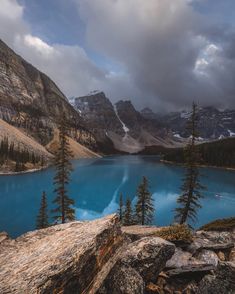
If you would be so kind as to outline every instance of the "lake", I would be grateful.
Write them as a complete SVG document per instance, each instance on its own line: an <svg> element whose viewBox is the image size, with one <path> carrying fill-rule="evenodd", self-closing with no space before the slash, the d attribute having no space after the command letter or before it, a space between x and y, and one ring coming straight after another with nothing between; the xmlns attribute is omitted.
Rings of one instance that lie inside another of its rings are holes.
<svg viewBox="0 0 235 294"><path fill-rule="evenodd" d="M158 157L152 156L117 156L113 157L106 157L98 159L85 159L73 161L74 170L72 174L72 179L69 188L69 196L75 199L76 215L79 220L89 220L101 217L117 211L120 192L123 193L125 200L129 196L134 204L135 201L136 189L143 176L148 177L150 184L150 190L153 194L156 211L154 219L154 224L162 226L171 224L173 221L173 210L176 206L176 199L180 192L181 181L184 171L182 167L165 164L160 162ZM7 231L11 237L16 237L23 233L35 229L35 222L38 212L40 204L42 191L46 191L48 197L49 209L53 207L51 203L54 197L52 181L53 182L54 169L52 167L46 170L27 174L4 176L0 176L0 231ZM229 217L235 215L235 171L229 171L220 169L206 168L201 168L203 176L201 180L203 184L207 186L207 191L204 192L205 197L201 202L203 207L198 213L198 220L194 225L195 228L217 218ZM221 197L216 197L217 193Z"/></svg>

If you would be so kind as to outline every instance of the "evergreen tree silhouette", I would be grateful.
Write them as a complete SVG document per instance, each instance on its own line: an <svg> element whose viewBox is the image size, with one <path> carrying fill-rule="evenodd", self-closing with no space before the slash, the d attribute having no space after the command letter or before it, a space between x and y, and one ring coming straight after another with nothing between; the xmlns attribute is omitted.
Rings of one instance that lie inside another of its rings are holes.
<svg viewBox="0 0 235 294"><path fill-rule="evenodd" d="M183 183L181 188L182 194L178 197L177 202L180 206L175 209L175 219L181 224L185 223L189 220L196 221L197 217L197 210L201 207L200 200L203 196L200 191L206 188L200 184L200 176L198 166L200 162L200 156L198 150L196 146L196 139L199 135L197 129L198 120L197 109L197 105L193 102L192 109L192 113L188 123L187 127L191 135L188 143L186 147L184 152L185 166L185 176L183 179Z"/></svg>
<svg viewBox="0 0 235 294"><path fill-rule="evenodd" d="M124 225L128 226L133 224L133 214L132 209L131 202L129 198L127 198L126 203L125 209L123 217L123 225Z"/></svg>
<svg viewBox="0 0 235 294"><path fill-rule="evenodd" d="M46 228L49 226L48 216L47 205L47 200L45 191L43 191L41 201L39 213L37 217L36 226L37 229L41 229Z"/></svg>
<svg viewBox="0 0 235 294"><path fill-rule="evenodd" d="M154 207L152 195L149 191L148 188L148 181L146 177L144 176L141 183L138 188L137 191L137 201L135 209L136 217L136 221L137 223L142 225L151 224L155 210Z"/></svg>
<svg viewBox="0 0 235 294"><path fill-rule="evenodd" d="M57 204L57 207L51 211L55 214L54 218L57 223L61 222L62 223L75 220L75 211L72 207L74 204L74 199L69 198L67 189L70 179L70 175L72 171L72 165L69 159L72 157L72 153L70 150L68 139L68 127L67 127L65 115L63 115L59 123L59 146L55 153L55 157L54 161L56 169L56 173L54 177L54 183L55 189L54 191L57 195L53 202L53 203Z"/></svg>
<svg viewBox="0 0 235 294"><path fill-rule="evenodd" d="M121 192L119 200L119 207L118 211L120 223L121 222L123 221L123 196Z"/></svg>

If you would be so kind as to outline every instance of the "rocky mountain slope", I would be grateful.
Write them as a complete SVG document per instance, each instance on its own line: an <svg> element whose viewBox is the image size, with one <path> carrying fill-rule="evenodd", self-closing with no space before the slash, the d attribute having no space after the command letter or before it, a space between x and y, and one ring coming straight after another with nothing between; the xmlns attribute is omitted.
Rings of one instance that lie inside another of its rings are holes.
<svg viewBox="0 0 235 294"><path fill-rule="evenodd" d="M86 124L79 114L72 106L64 95L57 86L50 78L23 59L7 46L4 42L0 40L0 119L15 127L42 145L45 146L50 143L54 136L54 131L63 112L70 127L70 136L76 141L88 148L95 149L97 148L95 139L93 135L86 126Z"/></svg>
<svg viewBox="0 0 235 294"><path fill-rule="evenodd" d="M206 140L216 140L225 138L235 136L235 110L228 110L220 111L213 107L203 107L199 109L198 115L199 121L199 130L201 141ZM186 129L186 124L188 119L191 113L186 111L170 113L165 115L160 115L153 112L150 109L146 108L141 111L141 113L144 117L150 119L154 121L156 120L160 121L165 124L167 128L171 129L174 134L174 137L179 138L185 138L189 136L189 135Z"/></svg>
<svg viewBox="0 0 235 294"><path fill-rule="evenodd" d="M120 101L113 105L103 92L96 92L83 97L75 98L74 107L86 121L90 129L95 135L96 140L102 145L104 145L111 141L115 149L126 152L133 153L140 151L146 146L157 145L172 147L181 146L183 140L174 139L171 132L163 124L157 120L153 121L141 115L141 113L136 110L130 101Z"/></svg>
<svg viewBox="0 0 235 294"><path fill-rule="evenodd" d="M232 294L235 290L235 257L234 244L235 238L234 231L221 232L197 231L190 242L168 241L156 236L163 229L155 227L145 227L133 226L121 228L117 216L112 215L95 221L83 222L73 222L27 233L15 240L11 240L6 233L0 233L0 290L1 294L42 293L116 294L169 293L189 293L204 294L209 293Z"/></svg>
<svg viewBox="0 0 235 294"><path fill-rule="evenodd" d="M20 149L27 149L32 152L35 152L36 155L43 156L46 160L46 158L50 158L53 156L45 148L34 139L33 138L28 136L22 131L9 124L1 119L0 120L0 141L5 138L7 137L10 145L11 142L17 142L17 147L18 145Z"/></svg>

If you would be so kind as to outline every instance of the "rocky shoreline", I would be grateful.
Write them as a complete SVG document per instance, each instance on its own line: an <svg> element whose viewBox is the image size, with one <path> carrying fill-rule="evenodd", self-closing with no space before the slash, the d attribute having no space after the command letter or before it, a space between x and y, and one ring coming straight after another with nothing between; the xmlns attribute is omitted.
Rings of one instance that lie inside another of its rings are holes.
<svg viewBox="0 0 235 294"><path fill-rule="evenodd" d="M155 293L162 294L166 293L173 294L200 294L207 293L230 294L235 293L235 228L229 231L216 232L212 231L198 231L193 234L192 240L188 241L171 240L170 242L157 236L161 228L133 226L127 227L121 227L117 215L111 215L94 221L80 222L74 222L50 227L46 229L30 232L14 240L10 239L6 233L0 233L0 293L79 293L116 294L120 293L127 294Z"/></svg>

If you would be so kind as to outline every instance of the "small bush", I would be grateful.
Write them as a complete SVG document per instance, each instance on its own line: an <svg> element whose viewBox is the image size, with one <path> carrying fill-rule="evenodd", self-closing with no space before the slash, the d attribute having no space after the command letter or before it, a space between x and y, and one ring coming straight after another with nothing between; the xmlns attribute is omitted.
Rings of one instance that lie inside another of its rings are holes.
<svg viewBox="0 0 235 294"><path fill-rule="evenodd" d="M223 231L230 230L234 228L235 228L235 217L230 217L232 218L220 219L216 220L209 223L201 227L200 230L209 231Z"/></svg>
<svg viewBox="0 0 235 294"><path fill-rule="evenodd" d="M183 241L190 242L193 240L193 236L191 230L186 225L182 225L176 224L178 225L174 225L164 228L163 227L160 231L156 232L156 236L160 237L168 241Z"/></svg>

